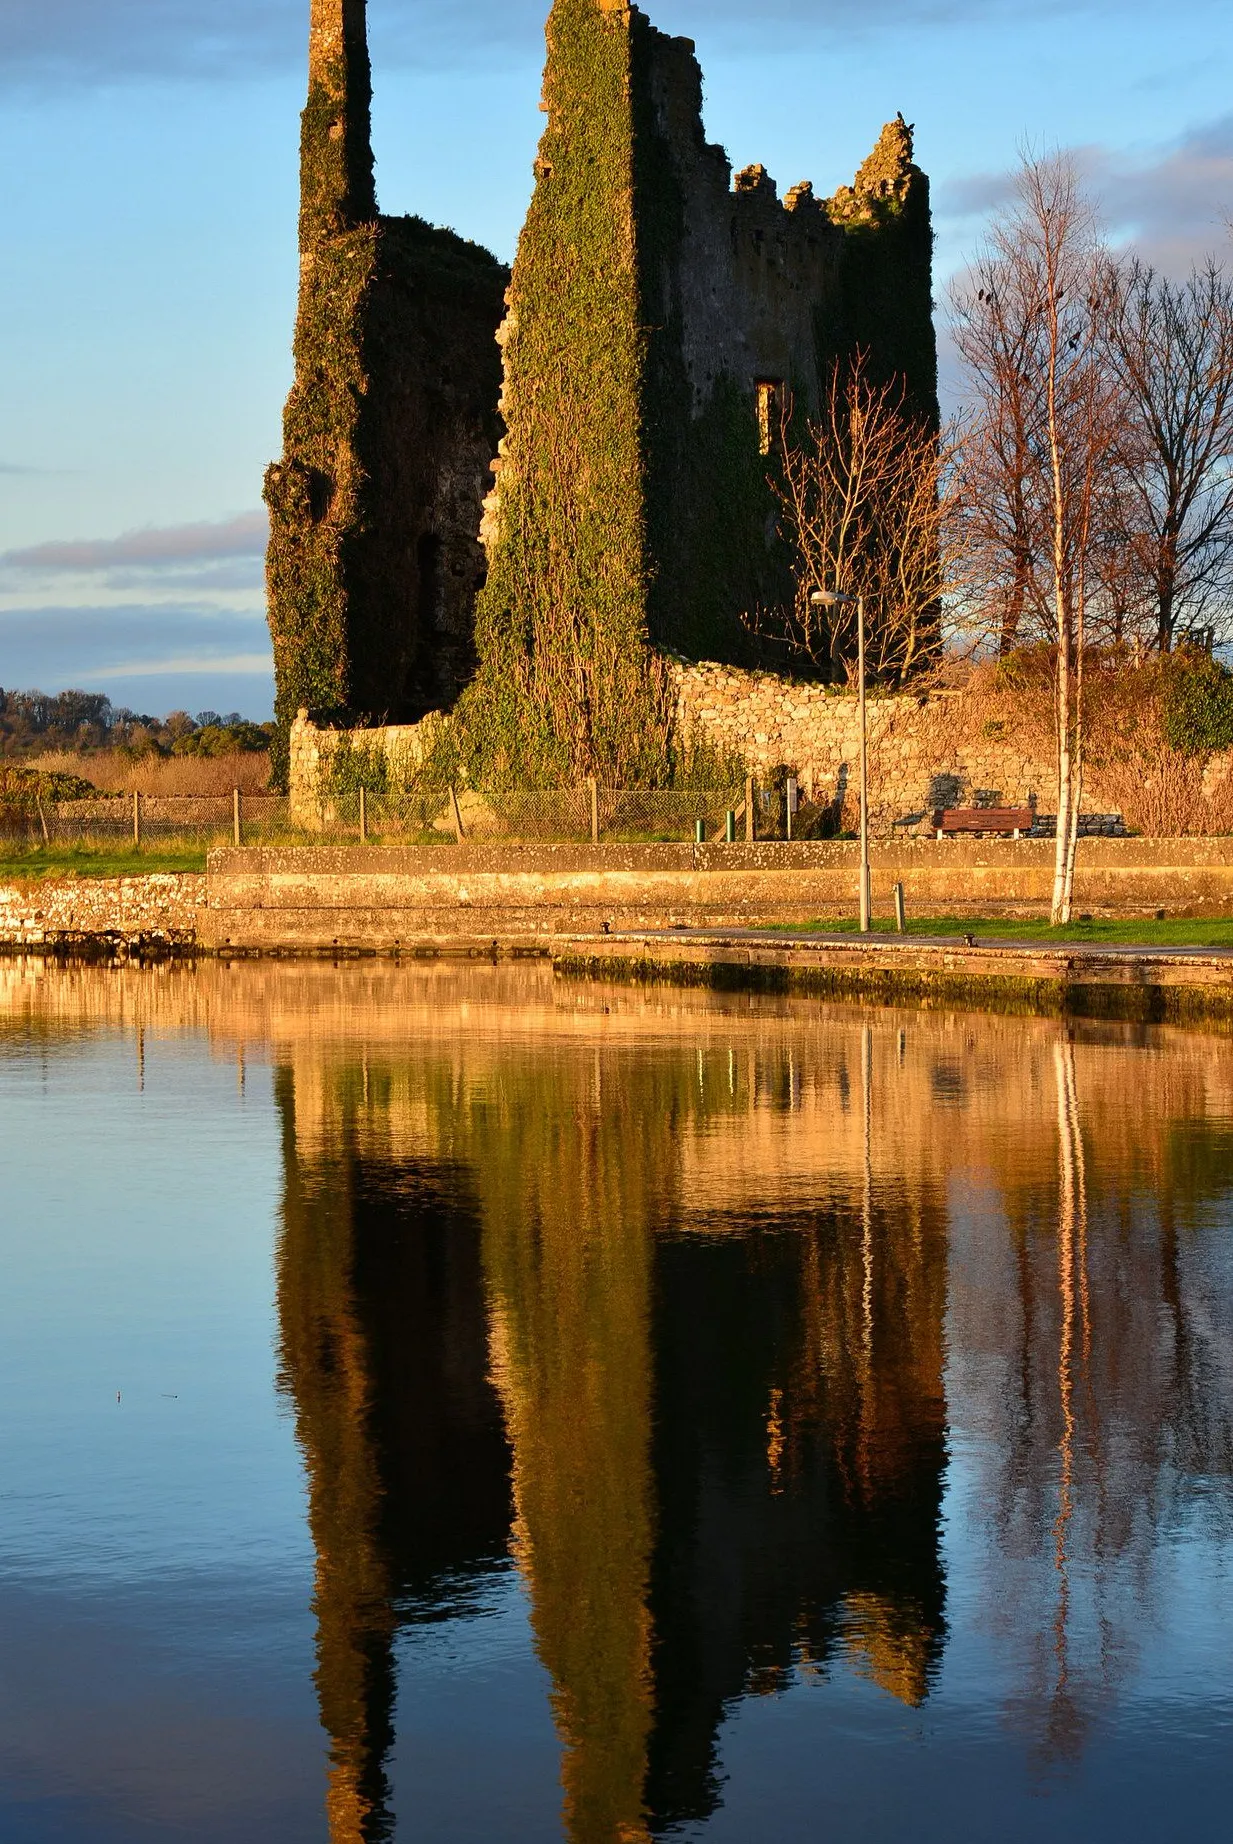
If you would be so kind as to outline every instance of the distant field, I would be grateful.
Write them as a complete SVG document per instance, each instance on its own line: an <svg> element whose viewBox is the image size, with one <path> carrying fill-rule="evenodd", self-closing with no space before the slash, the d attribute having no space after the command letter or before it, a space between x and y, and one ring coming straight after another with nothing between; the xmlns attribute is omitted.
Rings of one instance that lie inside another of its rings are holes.
<svg viewBox="0 0 1233 1844"><path fill-rule="evenodd" d="M103 751L83 753L64 751L23 758L21 766L50 773L71 774L91 782L103 793L140 793L147 796L230 795L237 786L243 794L267 791L270 757L260 753L239 753L215 757L198 756L146 757L133 762L117 752Z"/></svg>
<svg viewBox="0 0 1233 1844"><path fill-rule="evenodd" d="M1143 919L1077 921L1067 928L1055 929L1046 921L1035 919L955 917L949 916L913 918L908 924L909 936L960 936L969 933L978 938L1059 943L1114 943L1163 946L1207 946L1233 949L1233 920L1157 920ZM856 919L819 920L791 932L857 933ZM894 934L894 922L880 917L873 922L876 934Z"/></svg>

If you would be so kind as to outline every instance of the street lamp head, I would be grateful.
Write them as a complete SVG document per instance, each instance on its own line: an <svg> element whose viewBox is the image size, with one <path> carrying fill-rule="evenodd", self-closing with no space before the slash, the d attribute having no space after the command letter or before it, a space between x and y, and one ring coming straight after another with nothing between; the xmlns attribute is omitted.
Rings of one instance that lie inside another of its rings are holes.
<svg viewBox="0 0 1233 1844"><path fill-rule="evenodd" d="M819 589L811 593L810 600L812 606L819 607L833 607L854 606L859 598L838 591L824 590Z"/></svg>

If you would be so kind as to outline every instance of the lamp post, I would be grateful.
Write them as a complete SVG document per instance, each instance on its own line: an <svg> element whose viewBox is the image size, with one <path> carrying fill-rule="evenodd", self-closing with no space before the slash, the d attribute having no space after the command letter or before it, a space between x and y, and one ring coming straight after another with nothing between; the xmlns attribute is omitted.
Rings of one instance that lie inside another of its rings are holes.
<svg viewBox="0 0 1233 1844"><path fill-rule="evenodd" d="M853 596L837 591L816 590L809 598L813 606L821 608L855 607L857 611L860 757L860 929L862 934L870 933L872 908L869 845L868 751L866 684L866 645L864 595Z"/></svg>

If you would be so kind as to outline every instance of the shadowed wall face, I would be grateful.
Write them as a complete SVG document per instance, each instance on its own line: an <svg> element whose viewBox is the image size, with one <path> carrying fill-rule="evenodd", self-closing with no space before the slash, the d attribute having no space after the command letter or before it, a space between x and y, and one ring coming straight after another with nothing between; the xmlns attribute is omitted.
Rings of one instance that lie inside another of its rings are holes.
<svg viewBox="0 0 1233 1844"><path fill-rule="evenodd" d="M493 343L508 273L486 250L415 218L378 217L372 178L369 69L363 0L313 0L309 94L302 125L301 285L295 340L295 379L284 417L284 456L267 474L265 496L272 520L266 578L277 678L276 715L284 731L300 708L414 718L450 702L472 667L473 603L485 567L478 536L486 472L498 440L499 359Z"/></svg>

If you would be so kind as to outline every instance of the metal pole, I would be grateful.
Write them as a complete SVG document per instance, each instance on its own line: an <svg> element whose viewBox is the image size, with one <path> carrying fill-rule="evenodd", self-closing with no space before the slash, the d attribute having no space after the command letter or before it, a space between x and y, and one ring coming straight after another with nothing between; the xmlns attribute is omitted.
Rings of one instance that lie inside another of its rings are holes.
<svg viewBox="0 0 1233 1844"><path fill-rule="evenodd" d="M139 846L141 842L141 794L135 791L133 795L133 842L135 846Z"/></svg>
<svg viewBox="0 0 1233 1844"><path fill-rule="evenodd" d="M736 815L735 810L726 810L726 843L730 845L736 843Z"/></svg>
<svg viewBox="0 0 1233 1844"><path fill-rule="evenodd" d="M897 882L894 887L894 895L895 915L897 932L902 935L906 933L906 914L905 891L903 882Z"/></svg>
<svg viewBox="0 0 1233 1844"><path fill-rule="evenodd" d="M361 844L367 844L368 838L367 791L362 784L359 790L359 832Z"/></svg>
<svg viewBox="0 0 1233 1844"><path fill-rule="evenodd" d="M592 844L598 845L600 837L598 790L597 778L593 776L588 778L588 784L590 799L591 836Z"/></svg>
<svg viewBox="0 0 1233 1844"><path fill-rule="evenodd" d="M866 646L864 598L862 594L858 599L858 656L860 744L860 825L861 847L860 898L860 933L869 933L871 924L871 881L869 847L868 754L866 684Z"/></svg>
<svg viewBox="0 0 1233 1844"><path fill-rule="evenodd" d="M754 805L754 781L752 776L747 776L745 792L745 838L747 843L754 843L756 836Z"/></svg>
<svg viewBox="0 0 1233 1844"><path fill-rule="evenodd" d="M234 844L238 849L242 844L242 800L240 788L234 788L233 793L233 832Z"/></svg>

